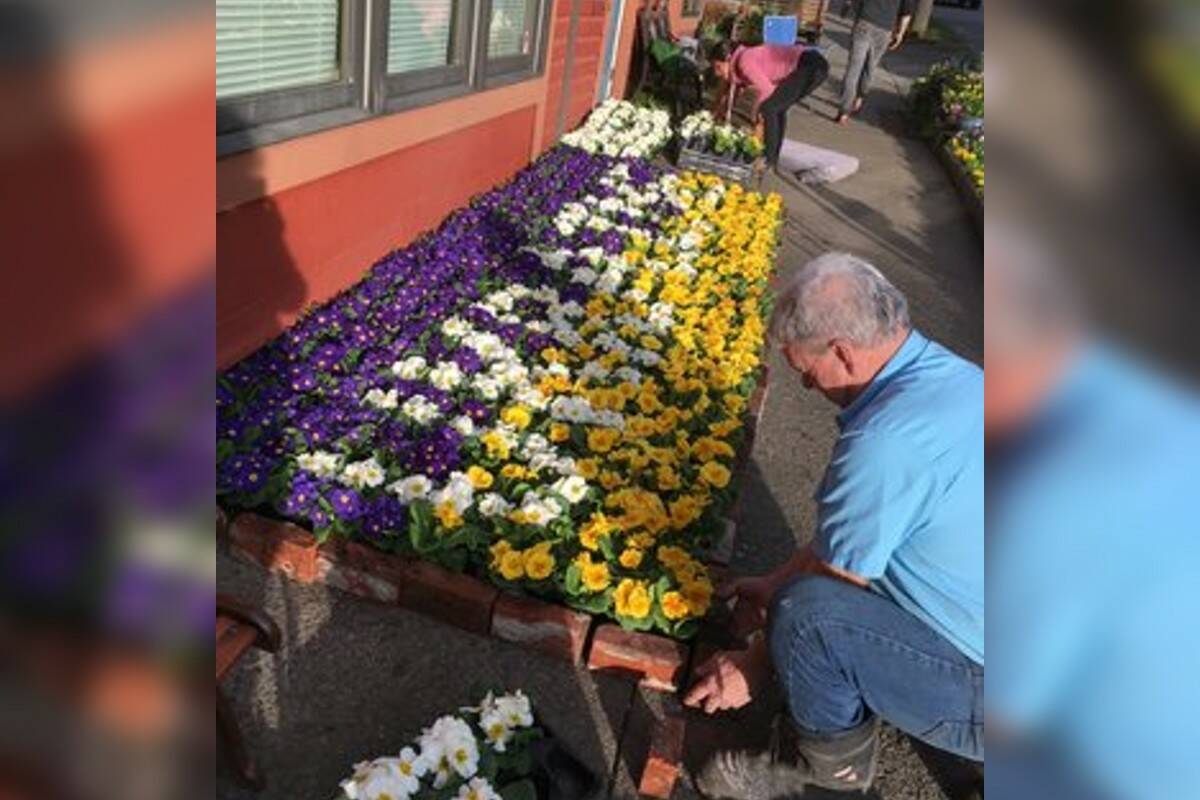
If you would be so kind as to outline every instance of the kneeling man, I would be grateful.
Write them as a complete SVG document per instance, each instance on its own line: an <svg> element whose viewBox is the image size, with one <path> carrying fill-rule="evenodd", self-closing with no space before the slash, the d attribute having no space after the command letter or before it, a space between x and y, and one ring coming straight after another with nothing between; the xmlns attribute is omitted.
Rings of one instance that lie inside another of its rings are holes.
<svg viewBox="0 0 1200 800"><path fill-rule="evenodd" d="M751 635L748 649L720 653L704 665L684 701L710 713L747 704L757 686L773 672L787 699L787 710L765 752L719 752L697 776L697 786L707 797L761 799L792 796L806 784L837 790L866 790L874 779L879 719L937 747L978 761L983 759L984 601L984 502L983 371L911 328L906 299L877 269L857 257L834 252L815 259L791 277L781 293L771 325L771 337L808 388L816 388L837 405L840 434L816 496L819 523L812 543L770 575L733 581L726 589L737 597L736 615Z"/></svg>

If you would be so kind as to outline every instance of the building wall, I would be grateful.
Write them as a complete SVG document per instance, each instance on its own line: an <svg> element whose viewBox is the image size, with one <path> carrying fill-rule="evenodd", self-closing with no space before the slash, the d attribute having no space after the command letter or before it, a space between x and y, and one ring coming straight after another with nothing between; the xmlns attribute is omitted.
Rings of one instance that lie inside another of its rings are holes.
<svg viewBox="0 0 1200 800"><path fill-rule="evenodd" d="M217 355L220 368L234 363L285 329L307 305L326 300L358 279L375 260L434 226L472 196L510 177L557 139L557 123L566 88L565 131L577 126L595 101L605 29L612 0L553 0L545 71L534 79L428 106L306 136L221 159L217 165L217 238L218 246ZM579 7L569 76L565 73L573 3Z"/></svg>

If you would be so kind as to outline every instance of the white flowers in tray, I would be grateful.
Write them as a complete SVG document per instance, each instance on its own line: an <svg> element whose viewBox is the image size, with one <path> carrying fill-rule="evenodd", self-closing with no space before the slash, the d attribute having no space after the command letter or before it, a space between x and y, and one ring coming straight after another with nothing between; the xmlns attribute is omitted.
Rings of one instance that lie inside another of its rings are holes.
<svg viewBox="0 0 1200 800"><path fill-rule="evenodd" d="M653 157L668 143L672 135L669 115L666 111L642 108L626 101L608 100L594 109L582 126L562 137L562 142L594 154L601 154L616 157Z"/></svg>
<svg viewBox="0 0 1200 800"><path fill-rule="evenodd" d="M715 154L720 157L739 162L749 162L761 155L763 148L762 142L754 135L727 124L717 124L710 111L701 111L691 114L681 122L679 129L680 138L685 148L705 153Z"/></svg>
<svg viewBox="0 0 1200 800"><path fill-rule="evenodd" d="M537 789L531 776L535 768L529 746L547 735L535 722L529 698L519 691L498 695L489 692L477 707L459 709L459 714L442 716L420 734L412 746L404 746L397 755L381 757L356 764L350 777L340 783L341 793L336 800L537 800Z"/></svg>

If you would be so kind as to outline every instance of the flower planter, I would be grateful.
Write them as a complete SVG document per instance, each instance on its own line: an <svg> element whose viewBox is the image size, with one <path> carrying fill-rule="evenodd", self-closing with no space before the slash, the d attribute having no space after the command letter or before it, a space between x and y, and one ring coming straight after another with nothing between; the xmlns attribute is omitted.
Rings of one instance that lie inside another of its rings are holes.
<svg viewBox="0 0 1200 800"><path fill-rule="evenodd" d="M965 209L978 235L982 238L984 234L984 203L982 195L976 188L964 165L952 155L947 142L933 148L962 201Z"/></svg>
<svg viewBox="0 0 1200 800"><path fill-rule="evenodd" d="M754 172L752 163L731 160L714 154L686 147L681 148L677 164L680 169L691 170L713 174L748 187L754 183Z"/></svg>

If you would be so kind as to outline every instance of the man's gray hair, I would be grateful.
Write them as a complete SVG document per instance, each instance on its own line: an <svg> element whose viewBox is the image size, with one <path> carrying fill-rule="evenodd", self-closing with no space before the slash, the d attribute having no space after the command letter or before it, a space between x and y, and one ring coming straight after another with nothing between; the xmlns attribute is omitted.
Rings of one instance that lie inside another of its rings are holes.
<svg viewBox="0 0 1200 800"><path fill-rule="evenodd" d="M894 334L911 326L906 298L878 269L859 257L844 252L831 252L815 258L790 277L779 295L770 324L770 339L779 345L814 340L842 339L862 347L876 346Z"/></svg>

